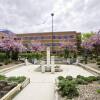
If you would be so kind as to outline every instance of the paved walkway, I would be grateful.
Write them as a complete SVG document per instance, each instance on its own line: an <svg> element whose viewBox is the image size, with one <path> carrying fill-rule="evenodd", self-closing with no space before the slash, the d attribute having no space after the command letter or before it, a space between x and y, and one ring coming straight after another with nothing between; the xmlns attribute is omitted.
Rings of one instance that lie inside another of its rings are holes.
<svg viewBox="0 0 100 100"><path fill-rule="evenodd" d="M74 77L75 77L80 74L81 75L88 76L92 75L92 74L81 68L74 65L61 65L61 67L63 70L63 72L58 72L54 74L48 73L44 73L44 74L40 72L36 72L35 69L39 66L37 65L30 65L28 66L24 66L16 69L5 74L8 76L22 76L22 75L30 78L30 84L21 91L13 100L55 100L54 91L54 86L55 78L56 78L61 75L65 76L70 75Z"/></svg>

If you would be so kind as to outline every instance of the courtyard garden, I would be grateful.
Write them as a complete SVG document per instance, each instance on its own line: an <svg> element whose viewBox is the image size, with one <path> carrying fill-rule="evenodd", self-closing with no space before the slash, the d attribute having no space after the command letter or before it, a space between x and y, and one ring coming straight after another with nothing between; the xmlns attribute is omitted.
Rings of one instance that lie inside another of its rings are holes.
<svg viewBox="0 0 100 100"><path fill-rule="evenodd" d="M78 41L81 43L76 45L76 44L69 41L67 45L65 45L62 41L61 46L62 49L63 47L63 51L54 53L46 53L46 47L44 46L39 42L35 44L30 43L26 45L23 45L23 43L19 42L16 37L10 38L3 38L0 42L0 70L2 74L0 76L0 99L12 90L19 84L22 84L27 78L28 77L30 81L30 83L25 89L21 89L21 92L14 98L12 99L17 100L31 100L31 98L35 98L35 100L56 100L55 91L58 93L60 100L70 99L75 100L84 100L84 98L88 100L99 100L100 98L100 47L100 37L99 33L87 33L77 37ZM47 67L48 69L46 62L48 62L48 54L51 57L49 63L50 61L49 67L57 68L62 70L58 72L50 73L52 69L48 72L49 71L42 72L43 68ZM2 71L3 69L14 66L19 64L23 64L20 67L16 68L3 72ZM84 66L88 66L91 68L93 68L94 72L93 72L86 68L84 69L78 64L83 64ZM51 56L55 56L55 58L52 62ZM55 88L55 82L56 83L57 91ZM28 65L27 65L25 61L26 61L27 59ZM41 64L42 61L45 62L44 64ZM41 69L38 71L36 71L36 69ZM56 82L55 80L57 80L57 84ZM98 71L98 73L95 72ZM60 63L57 62L59 61ZM52 64L53 61L53 66ZM31 93L29 92L32 91Z"/></svg>

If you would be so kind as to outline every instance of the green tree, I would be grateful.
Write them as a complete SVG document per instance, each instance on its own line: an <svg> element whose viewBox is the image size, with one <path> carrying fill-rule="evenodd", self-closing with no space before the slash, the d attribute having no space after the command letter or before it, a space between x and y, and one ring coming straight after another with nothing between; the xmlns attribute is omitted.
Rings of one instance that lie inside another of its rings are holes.
<svg viewBox="0 0 100 100"><path fill-rule="evenodd" d="M92 32L87 32L89 33L85 33L81 34L81 37L82 41L85 41L90 38L93 34Z"/></svg>

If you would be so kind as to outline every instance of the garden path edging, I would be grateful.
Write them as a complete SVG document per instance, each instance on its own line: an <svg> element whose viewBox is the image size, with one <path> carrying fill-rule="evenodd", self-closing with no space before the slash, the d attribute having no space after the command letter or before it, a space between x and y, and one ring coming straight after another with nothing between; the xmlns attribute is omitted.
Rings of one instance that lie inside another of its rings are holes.
<svg viewBox="0 0 100 100"><path fill-rule="evenodd" d="M1 68L0 73L5 73L14 69L22 66L23 65L25 65L25 63L20 63L22 64L18 64L8 68L2 69Z"/></svg>
<svg viewBox="0 0 100 100"><path fill-rule="evenodd" d="M81 63L78 63L78 65L87 70L89 70L99 75L100 75L100 71L90 67Z"/></svg>

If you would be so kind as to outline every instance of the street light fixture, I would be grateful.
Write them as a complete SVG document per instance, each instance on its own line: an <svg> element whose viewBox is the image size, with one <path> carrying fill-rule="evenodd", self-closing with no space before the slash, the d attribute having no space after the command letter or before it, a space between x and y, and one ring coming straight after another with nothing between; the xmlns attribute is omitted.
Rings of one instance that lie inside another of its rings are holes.
<svg viewBox="0 0 100 100"><path fill-rule="evenodd" d="M51 13L52 19L52 54L53 52L53 19L54 13Z"/></svg>

